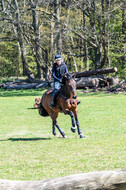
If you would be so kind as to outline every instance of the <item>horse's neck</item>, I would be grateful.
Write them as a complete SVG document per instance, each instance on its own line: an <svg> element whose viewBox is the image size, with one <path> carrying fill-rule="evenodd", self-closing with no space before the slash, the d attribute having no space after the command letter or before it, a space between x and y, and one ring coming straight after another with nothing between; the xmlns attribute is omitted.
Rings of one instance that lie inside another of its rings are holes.
<svg viewBox="0 0 126 190"><path fill-rule="evenodd" d="M62 89L62 94L67 98L72 98L73 96L73 95L64 85Z"/></svg>

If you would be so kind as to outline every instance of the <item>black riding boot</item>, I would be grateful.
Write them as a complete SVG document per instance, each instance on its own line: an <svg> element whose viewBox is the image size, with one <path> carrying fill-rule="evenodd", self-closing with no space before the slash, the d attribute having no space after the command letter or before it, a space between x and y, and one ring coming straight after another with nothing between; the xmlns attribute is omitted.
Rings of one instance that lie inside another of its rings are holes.
<svg viewBox="0 0 126 190"><path fill-rule="evenodd" d="M57 91L53 94L53 96L52 101L49 106L50 108L54 108L55 106L56 101L58 96L60 92L59 90Z"/></svg>

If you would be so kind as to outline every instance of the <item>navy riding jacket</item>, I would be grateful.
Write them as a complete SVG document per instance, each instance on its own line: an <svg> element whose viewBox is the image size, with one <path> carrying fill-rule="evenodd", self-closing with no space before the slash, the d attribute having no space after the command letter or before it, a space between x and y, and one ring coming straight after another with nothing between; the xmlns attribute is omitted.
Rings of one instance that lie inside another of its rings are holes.
<svg viewBox="0 0 126 190"><path fill-rule="evenodd" d="M63 62L62 61L60 66L56 63L53 64L52 73L53 79L54 77L54 82L56 82L56 81L60 82L60 79L62 79L63 74L68 73L68 70L66 64Z"/></svg>

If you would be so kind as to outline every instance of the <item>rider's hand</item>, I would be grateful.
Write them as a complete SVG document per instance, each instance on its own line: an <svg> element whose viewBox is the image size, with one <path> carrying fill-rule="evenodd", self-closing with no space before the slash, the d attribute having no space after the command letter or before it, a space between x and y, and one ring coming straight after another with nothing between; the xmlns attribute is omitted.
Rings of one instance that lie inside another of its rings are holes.
<svg viewBox="0 0 126 190"><path fill-rule="evenodd" d="M62 83L62 79L63 78L59 79L60 83Z"/></svg>
<svg viewBox="0 0 126 190"><path fill-rule="evenodd" d="M77 97L77 95L75 95L74 94L73 99L76 99Z"/></svg>

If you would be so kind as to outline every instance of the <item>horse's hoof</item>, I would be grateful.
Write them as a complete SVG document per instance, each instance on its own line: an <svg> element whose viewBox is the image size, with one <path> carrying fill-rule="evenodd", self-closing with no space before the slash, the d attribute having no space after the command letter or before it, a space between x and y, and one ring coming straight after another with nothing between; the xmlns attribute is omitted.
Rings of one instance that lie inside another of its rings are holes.
<svg viewBox="0 0 126 190"><path fill-rule="evenodd" d="M66 134L65 136L64 134L63 138L67 138Z"/></svg>
<svg viewBox="0 0 126 190"><path fill-rule="evenodd" d="M76 128L72 127L71 126L71 130L74 134L76 132Z"/></svg>
<svg viewBox="0 0 126 190"><path fill-rule="evenodd" d="M80 138L84 138L86 137L82 134L80 134Z"/></svg>
<svg viewBox="0 0 126 190"><path fill-rule="evenodd" d="M57 136L57 134L55 133L52 134L55 136Z"/></svg>
<svg viewBox="0 0 126 190"><path fill-rule="evenodd" d="M55 137L59 138L60 136L56 134Z"/></svg>

